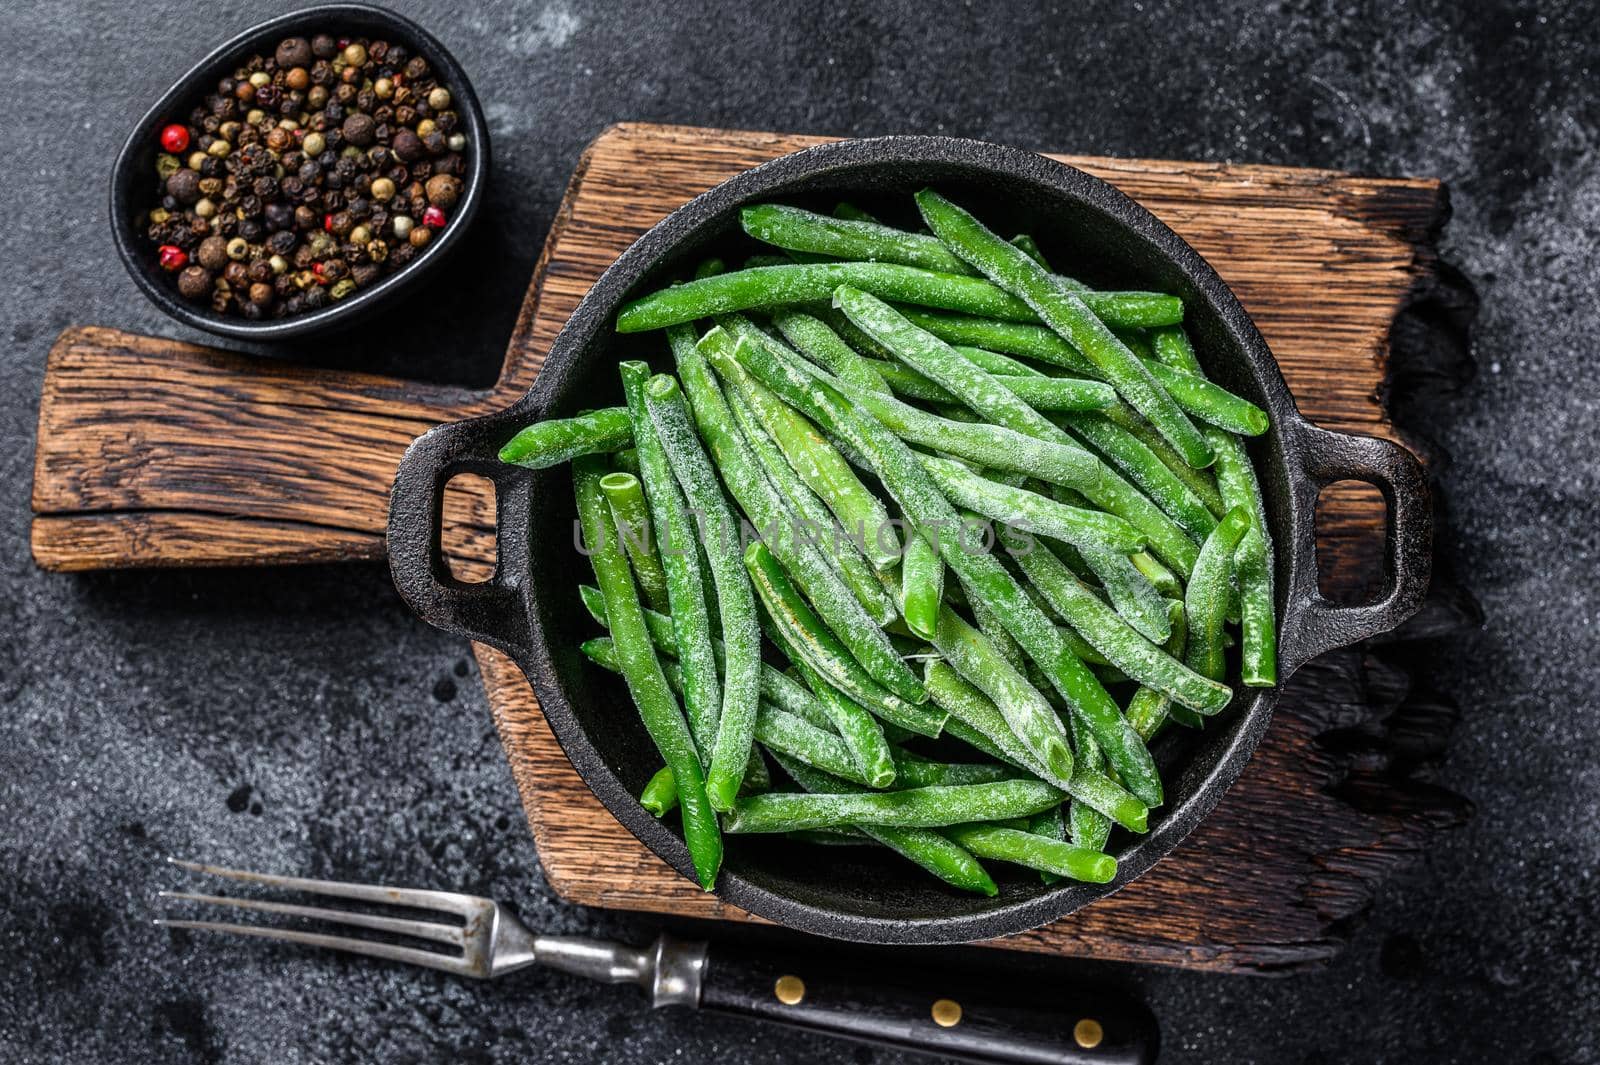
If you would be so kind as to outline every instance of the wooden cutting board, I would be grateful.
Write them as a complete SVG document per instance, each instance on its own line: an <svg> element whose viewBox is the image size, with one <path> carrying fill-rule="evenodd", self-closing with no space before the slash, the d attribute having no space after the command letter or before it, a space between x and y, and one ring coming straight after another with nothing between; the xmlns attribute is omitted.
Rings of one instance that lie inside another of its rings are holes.
<svg viewBox="0 0 1600 1065"><path fill-rule="evenodd" d="M748 167L825 138L627 124L607 129L583 152L536 269L497 384L486 392L431 386L357 373L321 371L99 328L69 328L51 350L41 404L33 499L32 547L38 564L53 571L381 559L390 480L405 445L434 424L499 409L529 388L556 333L593 281L637 235L692 196ZM1353 649L1326 656L1295 677L1255 758L1213 815L1163 863L1124 891L1052 926L996 943L1011 948L1237 971L1280 972L1327 958L1388 871L1436 830L1465 816L1465 802L1426 783L1453 712L1433 696L1414 694L1403 670L1371 653ZM1381 401L1391 368L1391 329L1403 314L1414 322L1456 321L1471 312L1436 264L1433 241L1448 212L1444 190L1434 180L1365 178L1324 171L1199 163L1062 157L1114 183L1166 221L1212 262L1256 318L1305 414L1330 428L1394 437ZM478 646L477 658L550 885L571 902L702 917L747 918L680 879L615 822L587 790L556 744L522 675L504 656ZM1369 489L1327 493L1321 509L1319 549L1326 590L1359 598L1381 572L1382 501ZM492 515L484 498L469 495L449 512L446 548L467 564L493 558ZM1424 613L1435 630L1460 614L1443 607Z"/></svg>

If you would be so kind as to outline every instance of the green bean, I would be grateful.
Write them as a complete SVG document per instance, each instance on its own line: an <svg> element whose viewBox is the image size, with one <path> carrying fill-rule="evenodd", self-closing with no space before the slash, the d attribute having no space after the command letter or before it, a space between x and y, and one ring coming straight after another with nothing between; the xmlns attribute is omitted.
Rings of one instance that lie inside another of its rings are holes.
<svg viewBox="0 0 1600 1065"><path fill-rule="evenodd" d="M1063 727L1052 707L1016 666L1000 653L993 638L967 624L952 609L944 608L938 614L938 628L932 641L953 669L995 702L1012 734L1018 738L1041 771L1040 778L1063 787L1073 778L1073 761Z"/></svg>
<svg viewBox="0 0 1600 1065"><path fill-rule="evenodd" d="M943 599L944 564L936 548L925 536L915 534L908 536L901 568L901 591L899 601L899 609L911 631L924 639L932 639L937 628L939 611Z"/></svg>
<svg viewBox="0 0 1600 1065"><path fill-rule="evenodd" d="M1213 428L1210 435L1219 457L1217 469L1218 482L1224 499L1231 507L1243 507L1250 516L1250 528L1241 541L1235 557L1241 618L1241 680L1245 686L1270 687L1277 683L1276 648L1276 621L1272 561L1267 546L1265 508L1257 479L1242 441Z"/></svg>
<svg viewBox="0 0 1600 1065"><path fill-rule="evenodd" d="M897 749L894 754L896 772L895 783L902 788L984 783L1017 778L1016 771L1006 766L989 763L944 763L931 760Z"/></svg>
<svg viewBox="0 0 1600 1065"><path fill-rule="evenodd" d="M909 703L920 703L927 698L918 680L899 658L889 640L812 544L784 531L793 529L792 512L773 490L739 431L701 350L726 346L733 350L754 347L747 341L737 341L717 326L696 347L674 343L674 353L699 429L714 457L725 484L756 527L772 535L770 548L806 595L820 617L874 681Z"/></svg>
<svg viewBox="0 0 1600 1065"><path fill-rule="evenodd" d="M781 451L798 478L820 498L844 528L855 536L875 567L882 570L899 563L900 551L898 542L883 543L883 532L889 525L889 514L880 500L860 481L844 457L805 419L749 374L732 356L732 350L724 345L707 345L703 354L749 405L764 430ZM743 316L733 316L733 334L763 343L771 339Z"/></svg>
<svg viewBox="0 0 1600 1065"><path fill-rule="evenodd" d="M1241 540L1251 526L1250 514L1244 507L1236 507L1228 513L1202 547L1199 559L1186 591L1185 608L1189 630L1186 660L1188 667L1203 676L1219 680L1224 674L1225 665L1221 637L1232 578L1232 558ZM1193 710L1206 712L1207 708L1178 699Z"/></svg>
<svg viewBox="0 0 1600 1065"><path fill-rule="evenodd" d="M537 469L561 464L579 456L617 451L632 445L631 425L626 408L615 407L589 412L570 418L541 421L522 429L500 449L498 457L501 462Z"/></svg>
<svg viewBox="0 0 1600 1065"><path fill-rule="evenodd" d="M953 827L945 830L946 835L978 857L1010 862L1073 880L1095 883L1107 883L1116 876L1117 860L1101 852L1007 827L974 824Z"/></svg>
<svg viewBox="0 0 1600 1065"><path fill-rule="evenodd" d="M1133 562L1130 555L1109 550L1100 545L1086 544L1078 547L1080 555L1090 570L1098 579L1116 614L1143 637L1155 643L1164 642L1170 634L1166 601L1155 586Z"/></svg>
<svg viewBox="0 0 1600 1065"><path fill-rule="evenodd" d="M1036 815L1030 819L1027 830L1046 839L1064 842L1068 839L1066 822L1063 812L1066 803ZM1040 871L1041 881L1047 885L1055 883L1062 879L1058 874L1046 871Z"/></svg>
<svg viewBox="0 0 1600 1065"><path fill-rule="evenodd" d="M678 788L686 843L701 887L711 890L722 862L722 843L715 814L708 800L703 770L690 731L666 680L645 623L627 561L598 486L603 472L591 456L574 463L574 479L581 527L612 626L619 666L648 733L666 765L672 769Z"/></svg>
<svg viewBox="0 0 1600 1065"><path fill-rule="evenodd" d="M1174 369L1158 361L1146 361L1145 365L1154 377L1183 409L1197 419L1238 435L1255 436L1266 432L1270 424L1267 414L1258 406L1224 389L1203 377Z"/></svg>
<svg viewBox="0 0 1600 1065"><path fill-rule="evenodd" d="M614 523L622 540L646 604L654 610L669 609L666 579L661 558L653 545L650 522L640 481L631 473L612 472L601 478L600 487L610 507Z"/></svg>
<svg viewBox="0 0 1600 1065"><path fill-rule="evenodd" d="M1123 428L1098 413L1057 413L1052 420L1059 426L1064 426L1105 457L1130 480L1193 540L1203 540L1215 526L1215 517L1203 501L1143 442Z"/></svg>
<svg viewBox="0 0 1600 1065"><path fill-rule="evenodd" d="M857 830L900 854L938 878L961 889L991 896L997 895L998 889L991 877L970 853L936 832L926 829L856 825ZM778 762L800 786L809 792L836 793L859 791L857 787L778 755Z"/></svg>
<svg viewBox="0 0 1600 1065"><path fill-rule="evenodd" d="M760 667L760 698L826 731L834 728L829 716L802 684L763 662ZM663 654L677 658L680 650L674 632L674 619L647 609L643 614L652 640ZM598 590L588 586L580 586L580 594L585 606L600 625L607 626L607 620ZM712 645L716 666L721 667L724 662L724 647L720 640L712 639Z"/></svg>
<svg viewBox="0 0 1600 1065"><path fill-rule="evenodd" d="M1155 329L1152 333L1152 346L1154 356L1165 364L1177 370L1197 376L1204 376L1202 368L1186 333L1181 324Z"/></svg>
<svg viewBox="0 0 1600 1065"><path fill-rule="evenodd" d="M856 221L877 222L876 218L868 212L848 201L841 201L835 205L832 214L837 218Z"/></svg>
<svg viewBox="0 0 1600 1065"><path fill-rule="evenodd" d="M614 462L619 471L628 473L640 478L641 472L638 456L637 449L633 447L628 447L614 453Z"/></svg>
<svg viewBox="0 0 1600 1065"><path fill-rule="evenodd" d="M1107 751L1109 758L1132 792L1151 805L1161 802L1161 783L1152 758L1098 680L1071 651L1050 619L1035 607L1009 573L989 554L968 553L944 536L939 546L946 563L963 581L988 599L1006 628L1043 671L1075 713L1083 717ZM957 514L904 443L873 419L857 417L843 394L799 366L778 361L758 347L746 346L740 353L754 374L832 435L841 436L872 462L873 470L907 516L919 529L954 525Z"/></svg>
<svg viewBox="0 0 1600 1065"><path fill-rule="evenodd" d="M1147 552L1138 552L1130 555L1130 561L1156 590L1162 596L1167 598L1182 597L1182 584L1174 573L1157 559Z"/></svg>
<svg viewBox="0 0 1600 1065"><path fill-rule="evenodd" d="M1172 704L1170 697L1154 689L1140 687L1130 700L1126 713L1129 722L1147 743L1156 735L1168 717ZM1181 658L1185 653L1187 641L1187 613L1181 601L1171 600L1172 635L1162 649L1175 658Z"/></svg>
<svg viewBox="0 0 1600 1065"><path fill-rule="evenodd" d="M651 777L640 794L639 799L641 805L654 816L660 818L678 806L678 798L676 780L670 768L664 766Z"/></svg>
<svg viewBox="0 0 1600 1065"><path fill-rule="evenodd" d="M1038 411L1096 411L1108 409L1116 402L1116 394L1109 385L1096 381L1073 378L1036 375L994 374L988 367L979 366L991 375L996 383L1014 394L1018 399ZM952 403L958 401L949 391L920 374L897 366L886 364L876 369L885 382L897 394L928 403ZM965 357L975 349L952 349Z"/></svg>
<svg viewBox="0 0 1600 1065"><path fill-rule="evenodd" d="M897 263L945 273L970 275L975 272L931 235L907 232L873 222L834 218L793 207L773 203L742 207L740 217L743 232L756 239L787 250L824 255L843 260Z"/></svg>
<svg viewBox="0 0 1600 1065"><path fill-rule="evenodd" d="M1011 526L1024 525L1028 530L1078 546L1089 545L1125 552L1137 551L1145 545L1144 537L1128 522L1109 513L1064 505L1046 496L983 478L960 462L935 456L918 456L923 467L943 494L955 504Z"/></svg>
<svg viewBox="0 0 1600 1065"><path fill-rule="evenodd" d="M819 538L827 533L829 550L822 553L823 560L830 564L871 617L880 624L886 624L899 616L895 605L882 588L875 571L860 549L861 543L838 525L835 517L798 476L760 424L758 418L737 389L730 389L726 397L735 421L774 488L795 510L801 526L794 533Z"/></svg>
<svg viewBox="0 0 1600 1065"><path fill-rule="evenodd" d="M1074 800L1069 807L1069 829L1071 841L1074 845L1092 851L1103 851L1108 841L1112 822L1100 812L1086 803Z"/></svg>
<svg viewBox="0 0 1600 1065"><path fill-rule="evenodd" d="M1057 375L1048 375L1039 369L1007 355L972 346L952 345L956 351L985 371L1000 377L1019 377L1044 378L1058 380L1077 380L1080 384L1094 386L1091 391L1096 397L1115 396L1114 390L1098 380L1069 378ZM1109 402L1101 405L1109 406Z"/></svg>
<svg viewBox="0 0 1600 1065"><path fill-rule="evenodd" d="M616 329L623 333L647 331L729 312L826 301L841 284L877 293L886 299L1011 320L1037 321L1035 314L1023 301L981 278L940 273L892 263L842 262L759 267L705 278L666 288L626 304L618 314ZM1181 321L1182 303L1174 297L1148 292L1098 292L1085 294L1081 302L1107 323L1129 326L1162 325Z"/></svg>
<svg viewBox="0 0 1600 1065"><path fill-rule="evenodd" d="M764 701L759 704L754 739L762 745L838 776L864 784L869 783L848 747L841 738L812 724L803 717L789 712L770 702ZM581 648L584 654L601 666L614 671L619 670L612 639L602 637L585 641ZM681 693L683 680L681 665L669 659L661 665L670 686ZM753 748L746 774L746 784L757 771L765 773L765 765ZM745 787L746 793L766 788ZM892 760L888 783L893 781ZM770 777L764 783L770 787Z"/></svg>
<svg viewBox="0 0 1600 1065"><path fill-rule="evenodd" d="M989 698L962 678L947 662L934 660L927 663L925 680L934 699L951 714L947 727L950 733L984 752L1047 780L1047 776L1027 749L1011 733L1001 712ZM1078 759L1065 789L1076 803L1086 803L1091 810L1100 811L1134 832L1146 832L1148 822L1148 806L1111 779Z"/></svg>
<svg viewBox="0 0 1600 1065"><path fill-rule="evenodd" d="M725 818L724 830L731 834L772 833L856 824L905 828L931 828L1029 815L1061 802L1062 791L1040 781L1010 780L983 784L926 787L890 792L862 793L770 793L741 799Z"/></svg>
<svg viewBox="0 0 1600 1065"><path fill-rule="evenodd" d="M1050 270L1049 264L1033 237L1028 234L1018 234L1011 239L1010 243L1021 250L1043 269Z"/></svg>
<svg viewBox="0 0 1600 1065"><path fill-rule="evenodd" d="M1103 321L1091 304L1090 293L1073 293L1056 284L1048 273L1023 252L992 233L967 212L928 188L915 196L928 227L954 251L1003 289L1023 299L1048 325L1089 359L1111 385L1167 438L1191 466L1208 467L1214 457L1203 436L1146 367L1107 327L1111 325L1157 324Z"/></svg>
<svg viewBox="0 0 1600 1065"><path fill-rule="evenodd" d="M1044 326L929 311L913 306L896 306L896 310L911 323L950 344L967 346L1027 358L1059 367L1080 376L1101 380L1101 371L1072 345Z"/></svg>
<svg viewBox="0 0 1600 1065"><path fill-rule="evenodd" d="M874 681L806 602L765 544L757 540L748 546L744 556L746 568L768 615L796 657L828 683L874 713L923 735L937 737L943 726L943 715L928 707L903 700Z"/></svg>
<svg viewBox="0 0 1600 1065"><path fill-rule="evenodd" d="M1176 701L1204 713L1216 713L1230 701L1233 692L1207 675L1192 671L1136 631L1081 583L1048 548L1036 547L1032 551L1015 555L1025 573L1051 604L1082 637L1134 681L1170 696Z"/></svg>
<svg viewBox="0 0 1600 1065"><path fill-rule="evenodd" d="M820 365L839 378L872 392L888 392L888 387L876 366L861 356L826 323L810 315L799 312L781 310L773 315L773 320L786 339L807 358Z"/></svg>
<svg viewBox="0 0 1600 1065"><path fill-rule="evenodd" d="M1187 575L1199 548L1186 533L1153 503L1063 433L1060 443L992 424L958 422L941 418L886 396L879 396L838 380L837 387L903 439L984 466L1020 472L1052 484L1072 487L1084 493L1095 505L1129 522L1148 539L1152 551Z"/></svg>
<svg viewBox="0 0 1600 1065"><path fill-rule="evenodd" d="M1226 511L1215 483L1214 472L1211 468L1199 469L1190 466L1168 442L1131 408L1120 403L1099 413L1142 442L1206 506L1214 518L1219 518Z"/></svg>
<svg viewBox="0 0 1600 1065"><path fill-rule="evenodd" d="M736 557L719 545L708 545L707 554L716 593L725 649L721 706L708 774L708 793L716 810L728 810L738 792L752 739L759 696L760 636L752 590ZM722 537L736 521L723 496L715 472L694 431L678 383L666 374L651 378L645 390L647 407L672 469L688 501Z"/></svg>
<svg viewBox="0 0 1600 1065"><path fill-rule="evenodd" d="M794 514L776 494L739 430L701 349L750 347L748 341L736 341L718 325L695 346L674 338L674 356L700 432L714 456L725 484L755 525L771 538L771 549L805 592L819 616L877 683L913 705L927 698L922 686L894 651L893 645L813 544L794 534Z"/></svg>
<svg viewBox="0 0 1600 1065"><path fill-rule="evenodd" d="M712 624L706 600L706 585L712 578L703 566L693 520L648 410L644 389L651 374L647 363L627 360L619 365L648 505L665 575L674 651L684 670L686 712L703 764L708 763L714 745L722 698L719 664L712 647Z"/></svg>

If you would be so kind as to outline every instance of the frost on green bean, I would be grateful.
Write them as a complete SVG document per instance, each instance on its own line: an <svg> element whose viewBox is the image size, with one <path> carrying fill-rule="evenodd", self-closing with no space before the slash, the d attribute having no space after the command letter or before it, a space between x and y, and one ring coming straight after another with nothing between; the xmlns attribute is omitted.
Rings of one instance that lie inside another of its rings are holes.
<svg viewBox="0 0 1600 1065"><path fill-rule="evenodd" d="M1162 787L1152 758L1096 677L1075 657L1052 621L1035 607L1008 572L990 554L964 551L951 537L942 537L940 546L946 562L961 579L990 599L1006 628L1039 666L1074 711L1088 723L1133 792L1152 804L1161 801ZM900 439L871 418L857 417L843 395L802 366L783 363L752 347L746 349L746 363L758 377L829 432L845 438L872 463L874 473L894 497L909 520L919 528L957 527L958 515Z"/></svg>
<svg viewBox="0 0 1600 1065"><path fill-rule="evenodd" d="M927 829L882 827L861 825L854 827L865 835L900 854L938 878L959 888L993 897L999 889L979 862L967 851L938 833ZM779 755L778 762L799 785L807 791L833 793L860 790L849 784Z"/></svg>
<svg viewBox="0 0 1600 1065"><path fill-rule="evenodd" d="M1250 528L1241 540L1235 558L1240 594L1241 620L1241 679L1246 686L1269 687L1277 683L1276 648L1277 638L1272 559L1264 505L1258 481L1242 441L1213 428L1208 434L1219 455L1217 472L1219 488L1228 507L1243 507L1250 516Z"/></svg>
<svg viewBox="0 0 1600 1065"><path fill-rule="evenodd" d="M1186 590L1185 609L1189 627L1186 663L1195 673L1217 680L1224 675L1224 658L1222 632L1232 582L1234 553L1251 525L1250 513L1243 507L1236 507L1229 511L1202 547L1194 573ZM1202 711L1206 709L1187 703L1193 710Z"/></svg>
<svg viewBox="0 0 1600 1065"><path fill-rule="evenodd" d="M769 833L849 825L866 825L907 828L935 828L966 823L1024 817L1060 803L1062 791L1040 781L1012 780L982 784L939 786L875 793L771 793L742 799L725 818L724 827L729 834Z"/></svg>
<svg viewBox="0 0 1600 1065"><path fill-rule="evenodd" d="M1015 555L1022 569L1075 631L1133 680L1169 695L1184 705L1211 714L1225 707L1233 694L1229 688L1191 670L1132 628L1083 584L1048 549L1036 546L1033 550ZM1168 610L1163 600L1163 614Z"/></svg>
<svg viewBox="0 0 1600 1065"><path fill-rule="evenodd" d="M941 273L893 263L850 262L763 266L701 279L663 289L626 304L618 314L617 331L627 333L651 330L732 312L826 301L840 285L852 285L891 300L1010 320L1037 321L1028 304L981 278ZM1100 292L1083 296L1088 305L1108 322L1129 326L1168 324L1181 319L1181 302L1170 296L1138 292Z"/></svg>
<svg viewBox="0 0 1600 1065"><path fill-rule="evenodd" d="M1115 859L1101 852L1011 828L994 825L964 825L946 829L945 834L978 857L1014 863L1069 879L1093 883L1107 883L1115 877L1118 866Z"/></svg>
<svg viewBox="0 0 1600 1065"><path fill-rule="evenodd" d="M936 548L925 536L913 534L908 539L901 567L900 611L912 633L930 640L936 632L944 585L944 564Z"/></svg>
<svg viewBox="0 0 1600 1065"><path fill-rule="evenodd" d="M707 787L713 804L719 811L729 809L739 789L753 736L759 693L760 637L752 589L736 557L709 544L707 554L716 593L725 649L721 706ZM646 405L673 472L691 506L698 510L713 529L725 530L733 526L734 518L724 498L716 474L692 426L677 382L667 375L657 375L646 386Z"/></svg>
<svg viewBox="0 0 1600 1065"><path fill-rule="evenodd" d="M666 574L651 533L651 524L639 479L631 473L613 472L601 477L600 486L610 507L614 522L633 568L636 580L647 604L654 609L660 610L669 608Z"/></svg>
<svg viewBox="0 0 1600 1065"><path fill-rule="evenodd" d="M784 205L763 204L741 208L741 227L751 237L787 250L814 253L845 260L898 263L946 273L970 275L975 272L931 235L911 233L873 222L835 218Z"/></svg>
<svg viewBox="0 0 1600 1065"><path fill-rule="evenodd" d="M632 442L631 423L626 408L614 407L586 413L570 418L541 421L522 429L499 450L498 457L501 462L537 469L561 464L583 455L612 452L629 446Z"/></svg>
<svg viewBox="0 0 1600 1065"><path fill-rule="evenodd" d="M612 624L619 666L644 726L666 765L672 769L678 786L686 842L701 886L709 891L714 885L724 852L715 814L708 799L704 773L688 726L662 670L644 620L629 568L597 484L603 472L591 455L574 465L574 485L581 528L591 549L590 558Z"/></svg>
<svg viewBox="0 0 1600 1065"><path fill-rule="evenodd" d="M701 348L725 348L736 356L740 348L755 347L745 340L736 341L719 326L711 330L696 346L674 345L674 354L699 428L729 490L761 536L770 536L770 547L828 627L875 681L907 702L920 703L927 697L915 675L906 667L885 635L808 538L795 535L796 524L793 511L774 491L738 429ZM738 551L722 544L721 548L736 556Z"/></svg>
<svg viewBox="0 0 1600 1065"><path fill-rule="evenodd" d="M1025 527L1029 530L1079 547L1086 546L1111 549L1124 553L1140 550L1145 544L1144 538L1130 523L1109 513L1064 505L1040 494L985 479L958 462L933 456L920 456L923 467L939 488L952 502L991 519Z"/></svg>
<svg viewBox="0 0 1600 1065"><path fill-rule="evenodd" d="M943 242L997 285L1024 300L1047 325L1080 351L1136 410L1149 419L1193 467L1206 467L1214 458L1202 435L1142 362L1113 334L1108 326L1152 323L1112 322L1100 316L1086 292L1073 292L1060 285L1024 252L999 238L964 210L927 188L915 195L924 220Z"/></svg>

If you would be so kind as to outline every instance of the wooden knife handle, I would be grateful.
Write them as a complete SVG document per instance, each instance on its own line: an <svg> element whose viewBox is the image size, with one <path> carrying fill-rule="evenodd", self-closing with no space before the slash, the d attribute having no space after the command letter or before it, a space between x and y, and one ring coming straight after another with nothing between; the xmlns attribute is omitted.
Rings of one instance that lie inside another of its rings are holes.
<svg viewBox="0 0 1600 1065"><path fill-rule="evenodd" d="M1145 1065L1156 1060L1160 1032L1154 1016L1141 1004L1125 996L1077 987L1012 983L1000 977L981 981L960 978L952 971L918 964L915 954L904 955L902 965L893 970L864 970L837 956L802 957L748 951L714 943L707 954L698 1003L702 1009L779 1023L816 1032L972 1062L1044 1065Z"/></svg>

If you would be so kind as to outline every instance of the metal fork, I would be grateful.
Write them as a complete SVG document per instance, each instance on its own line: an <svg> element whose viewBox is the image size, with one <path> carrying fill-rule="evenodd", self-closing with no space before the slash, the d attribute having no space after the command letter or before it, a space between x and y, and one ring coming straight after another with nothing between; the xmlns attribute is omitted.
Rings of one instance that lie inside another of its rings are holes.
<svg viewBox="0 0 1600 1065"><path fill-rule="evenodd" d="M362 938L261 925L161 917L154 922L163 927L242 934L403 962L485 980L537 964L604 982L636 984L646 990L654 1007L678 1005L782 1023L837 1036L986 1063L1147 1063L1154 1060L1160 1036L1154 1019L1142 1005L1112 992L1040 987L1034 975L1013 980L992 976L959 987L952 976L919 964L874 974L838 958L750 950L660 936L646 949L593 938L534 934L503 905L487 898L456 893L270 875L168 858L177 868L259 886L450 915L463 923L409 919L343 909L193 892L161 891L161 898L326 922L440 944L455 950L438 951Z"/></svg>

